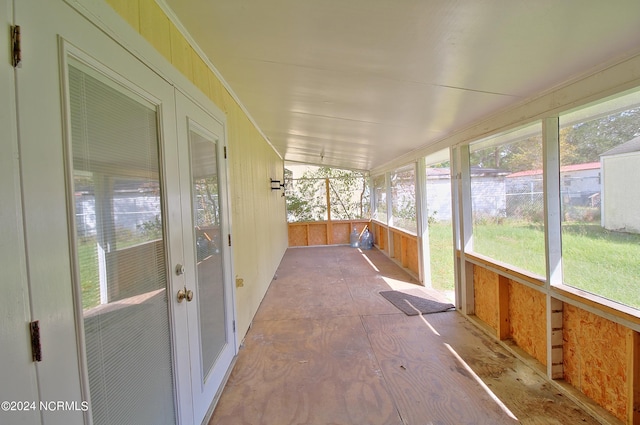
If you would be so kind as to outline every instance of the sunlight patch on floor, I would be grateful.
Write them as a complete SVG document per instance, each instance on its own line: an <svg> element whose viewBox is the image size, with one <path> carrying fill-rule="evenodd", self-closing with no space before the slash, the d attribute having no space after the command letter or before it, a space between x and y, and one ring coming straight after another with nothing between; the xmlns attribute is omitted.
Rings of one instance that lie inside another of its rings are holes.
<svg viewBox="0 0 640 425"><path fill-rule="evenodd" d="M508 408L489 388L472 369L458 354L449 344L445 343L444 345L464 368L494 401L501 409L504 412L510 417L517 421L518 419Z"/></svg>

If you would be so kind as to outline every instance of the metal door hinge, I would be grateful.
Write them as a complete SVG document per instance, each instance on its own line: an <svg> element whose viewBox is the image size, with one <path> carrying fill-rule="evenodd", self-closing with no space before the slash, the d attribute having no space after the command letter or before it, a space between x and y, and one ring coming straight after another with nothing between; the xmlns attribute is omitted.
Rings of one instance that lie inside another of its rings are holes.
<svg viewBox="0 0 640 425"><path fill-rule="evenodd" d="M223 149L224 151L224 158L227 159L227 148L225 145Z"/></svg>
<svg viewBox="0 0 640 425"><path fill-rule="evenodd" d="M236 322L237 321L233 320L233 331L235 334L236 330Z"/></svg>
<svg viewBox="0 0 640 425"><path fill-rule="evenodd" d="M228 245L230 248L231 244L231 236L232 235L228 234Z"/></svg>
<svg viewBox="0 0 640 425"><path fill-rule="evenodd" d="M40 362L42 359L41 347L40 336L39 321L34 321L30 323L30 331L32 351L32 360L35 362Z"/></svg>
<svg viewBox="0 0 640 425"><path fill-rule="evenodd" d="M22 59L21 50L21 30L19 25L15 25L10 27L11 33L11 40L12 62L12 66L15 68L21 68L21 57Z"/></svg>

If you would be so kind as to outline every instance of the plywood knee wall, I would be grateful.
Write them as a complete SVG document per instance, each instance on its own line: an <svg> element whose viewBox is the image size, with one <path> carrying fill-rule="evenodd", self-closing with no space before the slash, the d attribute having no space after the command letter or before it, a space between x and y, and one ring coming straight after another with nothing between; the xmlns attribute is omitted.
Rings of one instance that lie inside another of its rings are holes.
<svg viewBox="0 0 640 425"><path fill-rule="evenodd" d="M561 323L551 326L551 330L557 328L558 338L547 338L546 315L546 295L543 288L538 290L503 276L482 266L474 265L473 271L475 316L495 331L499 339L509 339L542 365L547 365L547 340L561 351L558 356L563 371L561 375L563 379L623 422L630 424L640 423L640 337L638 332L600 316L568 303L555 302ZM507 323L508 333L500 329ZM504 290L505 281L508 291Z"/></svg>

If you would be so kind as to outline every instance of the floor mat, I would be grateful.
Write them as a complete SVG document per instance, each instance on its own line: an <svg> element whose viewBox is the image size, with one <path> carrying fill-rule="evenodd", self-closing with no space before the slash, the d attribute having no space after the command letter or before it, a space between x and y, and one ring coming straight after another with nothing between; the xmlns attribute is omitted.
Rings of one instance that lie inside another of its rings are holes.
<svg viewBox="0 0 640 425"><path fill-rule="evenodd" d="M381 291L380 294L405 314L410 316L422 314L428 314L442 312L455 308L453 304L449 303L443 303L430 298L425 294L420 291Z"/></svg>

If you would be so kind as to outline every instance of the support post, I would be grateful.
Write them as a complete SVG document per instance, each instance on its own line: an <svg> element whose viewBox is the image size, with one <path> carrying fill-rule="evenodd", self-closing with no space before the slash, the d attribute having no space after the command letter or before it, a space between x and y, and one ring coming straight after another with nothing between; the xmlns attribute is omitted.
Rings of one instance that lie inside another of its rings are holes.
<svg viewBox="0 0 640 425"><path fill-rule="evenodd" d="M547 376L552 379L560 379L564 377L563 361L562 318L563 313L562 302L551 297L550 290L551 286L562 283L561 244L560 168L559 147L559 117L550 117L544 119L542 123L543 163L544 206L545 228L545 248L547 261L546 268L546 316Z"/></svg>
<svg viewBox="0 0 640 425"><path fill-rule="evenodd" d="M471 191L469 145L463 145L455 148L451 155L453 167L452 178L452 193L455 218L454 229L456 237L456 248L460 253L456 267L456 305L465 315L472 315L475 311L473 272L473 265L466 262L465 253L473 250L471 198Z"/></svg>
<svg viewBox="0 0 640 425"><path fill-rule="evenodd" d="M626 346L627 344L627 424L640 424L640 334L632 329L627 329Z"/></svg>
<svg viewBox="0 0 640 425"><path fill-rule="evenodd" d="M504 340L510 337L509 297L509 280L506 276L499 275L497 298L498 298L496 304L498 307L498 318L497 335L500 340Z"/></svg>
<svg viewBox="0 0 640 425"><path fill-rule="evenodd" d="M415 168L416 194L417 233L418 255L419 279L425 287L432 287L430 254L429 233L426 176L426 165L425 158L422 158L417 161Z"/></svg>
<svg viewBox="0 0 640 425"><path fill-rule="evenodd" d="M331 218L331 211L330 188L330 183L329 178L325 178L326 201L327 205L327 245L332 245L333 241L333 232Z"/></svg>

